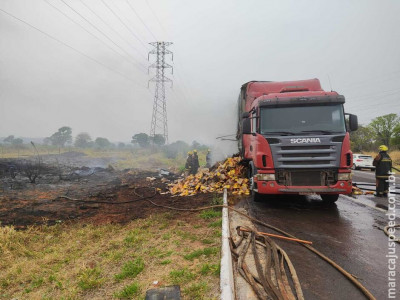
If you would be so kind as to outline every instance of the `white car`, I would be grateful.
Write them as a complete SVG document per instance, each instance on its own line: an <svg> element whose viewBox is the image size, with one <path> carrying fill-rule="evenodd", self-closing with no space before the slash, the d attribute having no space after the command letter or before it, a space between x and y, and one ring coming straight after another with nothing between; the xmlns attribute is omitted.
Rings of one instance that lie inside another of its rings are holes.
<svg viewBox="0 0 400 300"><path fill-rule="evenodd" d="M353 164L352 169L355 170L363 168L371 169L369 170L373 171L375 170L375 166L373 166L373 157L369 155L359 154L353 154Z"/></svg>

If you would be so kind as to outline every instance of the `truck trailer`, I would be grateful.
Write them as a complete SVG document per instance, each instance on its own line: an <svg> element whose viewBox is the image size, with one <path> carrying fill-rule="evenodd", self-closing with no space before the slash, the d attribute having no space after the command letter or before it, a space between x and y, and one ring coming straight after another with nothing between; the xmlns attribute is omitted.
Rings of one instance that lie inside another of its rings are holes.
<svg viewBox="0 0 400 300"><path fill-rule="evenodd" d="M341 194L350 194L352 190L352 175L351 170L353 157L351 152L349 132L358 129L357 115L345 114L344 109L345 97L334 91L327 92L322 89L318 79L305 80L280 82L260 81L251 81L242 85L238 101L238 125L237 138L239 142L239 150L243 160L248 166L251 194L254 201L260 201L265 194L281 194L320 195L323 201L329 203L335 202Z"/></svg>

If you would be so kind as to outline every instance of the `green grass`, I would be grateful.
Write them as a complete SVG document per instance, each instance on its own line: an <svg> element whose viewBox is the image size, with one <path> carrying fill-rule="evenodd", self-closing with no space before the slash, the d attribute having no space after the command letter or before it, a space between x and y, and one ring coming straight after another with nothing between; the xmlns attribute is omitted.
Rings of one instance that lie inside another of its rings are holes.
<svg viewBox="0 0 400 300"><path fill-rule="evenodd" d="M132 283L132 284L125 286L121 291L114 293L114 297L122 299L132 299L133 296L137 296L138 295L140 291L140 287L138 283Z"/></svg>
<svg viewBox="0 0 400 300"><path fill-rule="evenodd" d="M62 283L57 279L55 275L51 275L48 277L48 281L53 284L54 284L54 287L57 288L61 289L62 287Z"/></svg>
<svg viewBox="0 0 400 300"><path fill-rule="evenodd" d="M184 255L184 258L191 261L204 255L204 256L209 257L209 256L217 254L219 252L219 248L217 247L209 247L211 248L207 248L196 250L186 255Z"/></svg>
<svg viewBox="0 0 400 300"><path fill-rule="evenodd" d="M152 257L159 257L162 253L163 252L159 249L155 247L152 248L148 250L148 254Z"/></svg>
<svg viewBox="0 0 400 300"><path fill-rule="evenodd" d="M218 277L220 274L220 264L210 264L206 263L202 265L200 270L200 274L205 275L213 274L214 275Z"/></svg>
<svg viewBox="0 0 400 300"><path fill-rule="evenodd" d="M171 237L171 233L165 233L167 234L163 234L162 237L163 240L169 240Z"/></svg>
<svg viewBox="0 0 400 300"><path fill-rule="evenodd" d="M184 269L174 270L169 273L169 278L172 283L177 285L184 284L185 284L195 279L196 277L197 276L186 268L182 268Z"/></svg>
<svg viewBox="0 0 400 300"><path fill-rule="evenodd" d="M217 194L215 194L212 199L210 204L213 205L222 205L223 203L223 198Z"/></svg>
<svg viewBox="0 0 400 300"><path fill-rule="evenodd" d="M214 243L214 241L210 239L203 239L201 242L206 245L209 245Z"/></svg>
<svg viewBox="0 0 400 300"><path fill-rule="evenodd" d="M222 227L222 219L220 219L218 220L213 222L208 225L208 227L215 227L213 228L218 227Z"/></svg>
<svg viewBox="0 0 400 300"><path fill-rule="evenodd" d="M129 261L124 264L120 273L115 275L115 279L118 281L122 280L126 278L135 278L139 273L143 271L144 267L144 262L142 258L138 258L133 261Z"/></svg>
<svg viewBox="0 0 400 300"><path fill-rule="evenodd" d="M100 286L104 281L101 276L101 270L98 268L87 268L89 269L82 270L78 276L79 280L78 282L78 286L83 290L87 290L96 288Z"/></svg>
<svg viewBox="0 0 400 300"><path fill-rule="evenodd" d="M194 299L195 300L200 299L204 299L204 295L209 289L209 288L206 282L202 282L198 283L194 283L189 286L183 290L184 294L190 299Z"/></svg>
<svg viewBox="0 0 400 300"><path fill-rule="evenodd" d="M174 252L170 250L171 251L163 252L165 253L161 253L157 256L160 258L163 258L171 256Z"/></svg>
<svg viewBox="0 0 400 300"><path fill-rule="evenodd" d="M178 214L156 214L145 219L137 219L123 225L113 224L99 225L75 223L68 224L64 223L53 226L33 226L21 231L9 226L0 227L0 299L86 299L95 298L102 299L117 298L144 299L145 289L149 288L149 278L161 279L165 285L180 284L183 298L188 299L197 299L203 287L192 285L205 281L209 288L202 297L213 300L218 292L218 281L213 273L216 269L219 262L219 253L220 238L214 237L214 232L218 232L217 228L207 228L208 224L218 219L204 219L195 214L191 222L180 219ZM160 230L167 218L172 218L168 227ZM204 246L193 246L193 239L197 241L196 245L204 244ZM134 282L138 284L140 289L131 286ZM210 247L196 252L197 248ZM163 240L163 236L168 236L168 241ZM188 260L182 256L187 255ZM178 235L177 230L181 231Z"/></svg>
<svg viewBox="0 0 400 300"><path fill-rule="evenodd" d="M140 247L142 244L146 239L145 235L145 231L143 231L139 229L135 229L130 231L129 231L125 239L124 240L125 245L128 247Z"/></svg>
<svg viewBox="0 0 400 300"><path fill-rule="evenodd" d="M33 278L33 279L29 287L27 288L25 288L25 293L29 293L36 288L40 287L44 283L44 279L41 277L37 278Z"/></svg>
<svg viewBox="0 0 400 300"><path fill-rule="evenodd" d="M188 231L177 230L176 233L178 236L184 239L192 241L196 241L198 239L196 235Z"/></svg>
<svg viewBox="0 0 400 300"><path fill-rule="evenodd" d="M222 215L222 212L219 210L215 210L209 209L211 210L206 210L202 211L199 215L202 219L210 219L223 216Z"/></svg>
<svg viewBox="0 0 400 300"><path fill-rule="evenodd" d="M213 236L219 238L223 235L222 234L221 229L217 229L213 232Z"/></svg>

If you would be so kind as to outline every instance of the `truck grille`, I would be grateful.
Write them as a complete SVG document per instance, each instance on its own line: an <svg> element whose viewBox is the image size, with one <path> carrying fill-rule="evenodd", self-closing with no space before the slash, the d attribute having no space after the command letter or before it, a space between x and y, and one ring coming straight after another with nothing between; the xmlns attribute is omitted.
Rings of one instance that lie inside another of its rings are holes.
<svg viewBox="0 0 400 300"><path fill-rule="evenodd" d="M336 145L297 145L295 146L278 146L274 154L274 160L276 168L298 168L310 166L322 168L337 167L337 156Z"/></svg>
<svg viewBox="0 0 400 300"><path fill-rule="evenodd" d="M282 185L291 186L327 186L335 184L337 181L337 172L333 170L278 170L276 174L278 184Z"/></svg>
<svg viewBox="0 0 400 300"><path fill-rule="evenodd" d="M301 146L282 146L281 149L284 150L306 150L304 149L311 150L315 150L319 149L323 150L330 149L330 146L328 145L303 145Z"/></svg>

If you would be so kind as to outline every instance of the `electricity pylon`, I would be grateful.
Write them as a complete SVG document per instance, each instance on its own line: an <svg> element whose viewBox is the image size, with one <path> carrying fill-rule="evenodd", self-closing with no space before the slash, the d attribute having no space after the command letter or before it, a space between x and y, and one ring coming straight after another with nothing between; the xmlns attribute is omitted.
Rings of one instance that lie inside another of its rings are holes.
<svg viewBox="0 0 400 300"><path fill-rule="evenodd" d="M156 54L156 61L148 67L156 69L156 75L148 81L148 87L150 82L155 82L156 84L155 88L152 118L151 124L150 137L153 137L157 134L161 134L164 138L166 143L168 143L168 131L167 116L166 103L165 86L165 82L170 82L172 88L173 81L165 76L165 69L171 68L172 73L173 75L173 67L167 63L166 64L165 57L166 55L170 54L173 62L173 53L166 48L174 43L170 42L154 42L149 44L155 48L149 52L148 57L148 61L150 58L150 54Z"/></svg>

